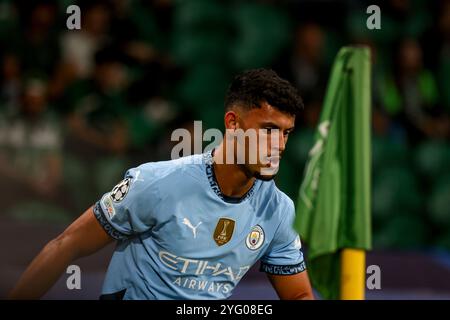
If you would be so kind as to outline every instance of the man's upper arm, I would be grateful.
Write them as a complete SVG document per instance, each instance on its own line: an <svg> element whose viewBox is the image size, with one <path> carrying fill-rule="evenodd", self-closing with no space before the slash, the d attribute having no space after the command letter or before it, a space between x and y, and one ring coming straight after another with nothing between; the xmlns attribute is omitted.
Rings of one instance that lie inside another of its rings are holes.
<svg viewBox="0 0 450 320"><path fill-rule="evenodd" d="M312 298L311 288L306 270L306 266L303 255L300 237L297 232L293 229L293 221L295 217L294 205L290 200L283 212L282 220L276 231L273 239L267 250L261 260L261 264L260 271L266 272L271 282L281 299L295 299L303 297Z"/></svg>
<svg viewBox="0 0 450 320"><path fill-rule="evenodd" d="M74 251L75 257L76 258L89 255L99 250L114 240L105 231L94 216L93 207L90 207L61 234L58 240L62 241L65 245L67 247Z"/></svg>
<svg viewBox="0 0 450 320"><path fill-rule="evenodd" d="M309 279L306 270L303 272L291 275L279 275L267 274L269 279L271 283L278 295L280 299L285 300L301 300L314 299Z"/></svg>
<svg viewBox="0 0 450 320"><path fill-rule="evenodd" d="M293 222L295 217L294 206L291 200L284 209L282 213L280 225L279 225L269 246L261 259L261 271L272 274L279 275L290 275L302 272L306 269L302 250L301 249L301 241L299 235L293 228Z"/></svg>
<svg viewBox="0 0 450 320"><path fill-rule="evenodd" d="M154 178L153 170L148 166L135 168L128 170L124 179L115 186L111 191L106 193L93 207L95 217L106 232L113 238L117 240L125 240L131 236L145 232L151 228L155 223L155 208L160 198L156 187L157 179Z"/></svg>

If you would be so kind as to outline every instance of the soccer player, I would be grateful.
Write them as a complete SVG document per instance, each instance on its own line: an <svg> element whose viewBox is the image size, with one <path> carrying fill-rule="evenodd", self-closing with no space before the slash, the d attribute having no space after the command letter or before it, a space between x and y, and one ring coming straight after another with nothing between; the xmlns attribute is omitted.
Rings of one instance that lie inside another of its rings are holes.
<svg viewBox="0 0 450 320"><path fill-rule="evenodd" d="M109 265L100 299L225 299L231 295L235 287L253 264L260 260L260 270L266 273L280 299L314 299L305 266L299 235L291 228L295 213L293 201L277 188L273 180L290 133L293 129L296 116L304 105L295 88L271 70L258 69L245 72L234 79L227 93L224 119L226 131L224 139L213 151L168 161L147 163L127 171L123 180L82 215L54 240L50 241L32 262L10 294L10 298L39 298L46 292L73 260L94 253L112 241L116 241L116 248ZM250 139L238 141L238 132L257 132L257 149ZM265 149L266 155L250 162L253 153Z"/></svg>

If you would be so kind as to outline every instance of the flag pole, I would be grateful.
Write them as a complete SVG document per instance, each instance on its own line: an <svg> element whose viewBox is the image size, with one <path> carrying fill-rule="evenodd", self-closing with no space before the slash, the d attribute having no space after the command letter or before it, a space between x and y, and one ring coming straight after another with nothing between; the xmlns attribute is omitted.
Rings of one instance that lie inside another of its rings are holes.
<svg viewBox="0 0 450 320"><path fill-rule="evenodd" d="M366 271L365 262L365 251L361 249L354 249L346 248L341 251L341 263L340 286L340 296L341 300L365 300L365 269Z"/></svg>

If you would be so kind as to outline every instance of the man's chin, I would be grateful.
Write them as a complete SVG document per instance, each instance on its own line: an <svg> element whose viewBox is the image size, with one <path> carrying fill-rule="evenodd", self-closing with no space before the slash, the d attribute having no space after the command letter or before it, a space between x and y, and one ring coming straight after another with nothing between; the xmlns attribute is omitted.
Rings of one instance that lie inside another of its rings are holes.
<svg viewBox="0 0 450 320"><path fill-rule="evenodd" d="M269 181L273 180L276 176L276 174L268 175L264 175L259 172L256 172L254 175L255 178L261 180L265 181Z"/></svg>

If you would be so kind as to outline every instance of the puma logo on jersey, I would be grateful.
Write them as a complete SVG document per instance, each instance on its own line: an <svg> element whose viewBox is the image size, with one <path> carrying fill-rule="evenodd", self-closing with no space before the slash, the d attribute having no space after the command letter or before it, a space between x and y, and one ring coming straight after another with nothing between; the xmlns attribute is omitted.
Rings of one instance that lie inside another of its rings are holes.
<svg viewBox="0 0 450 320"><path fill-rule="evenodd" d="M194 227L190 221L188 220L190 219L184 218L183 220L183 224L184 224L190 228L192 230L194 238L196 238L196 229L199 228L197 227L203 223L201 222L200 222Z"/></svg>
<svg viewBox="0 0 450 320"><path fill-rule="evenodd" d="M133 179L133 183L137 181L144 181L143 179L139 179L139 177L141 172L142 171L138 170L136 172L135 178Z"/></svg>

